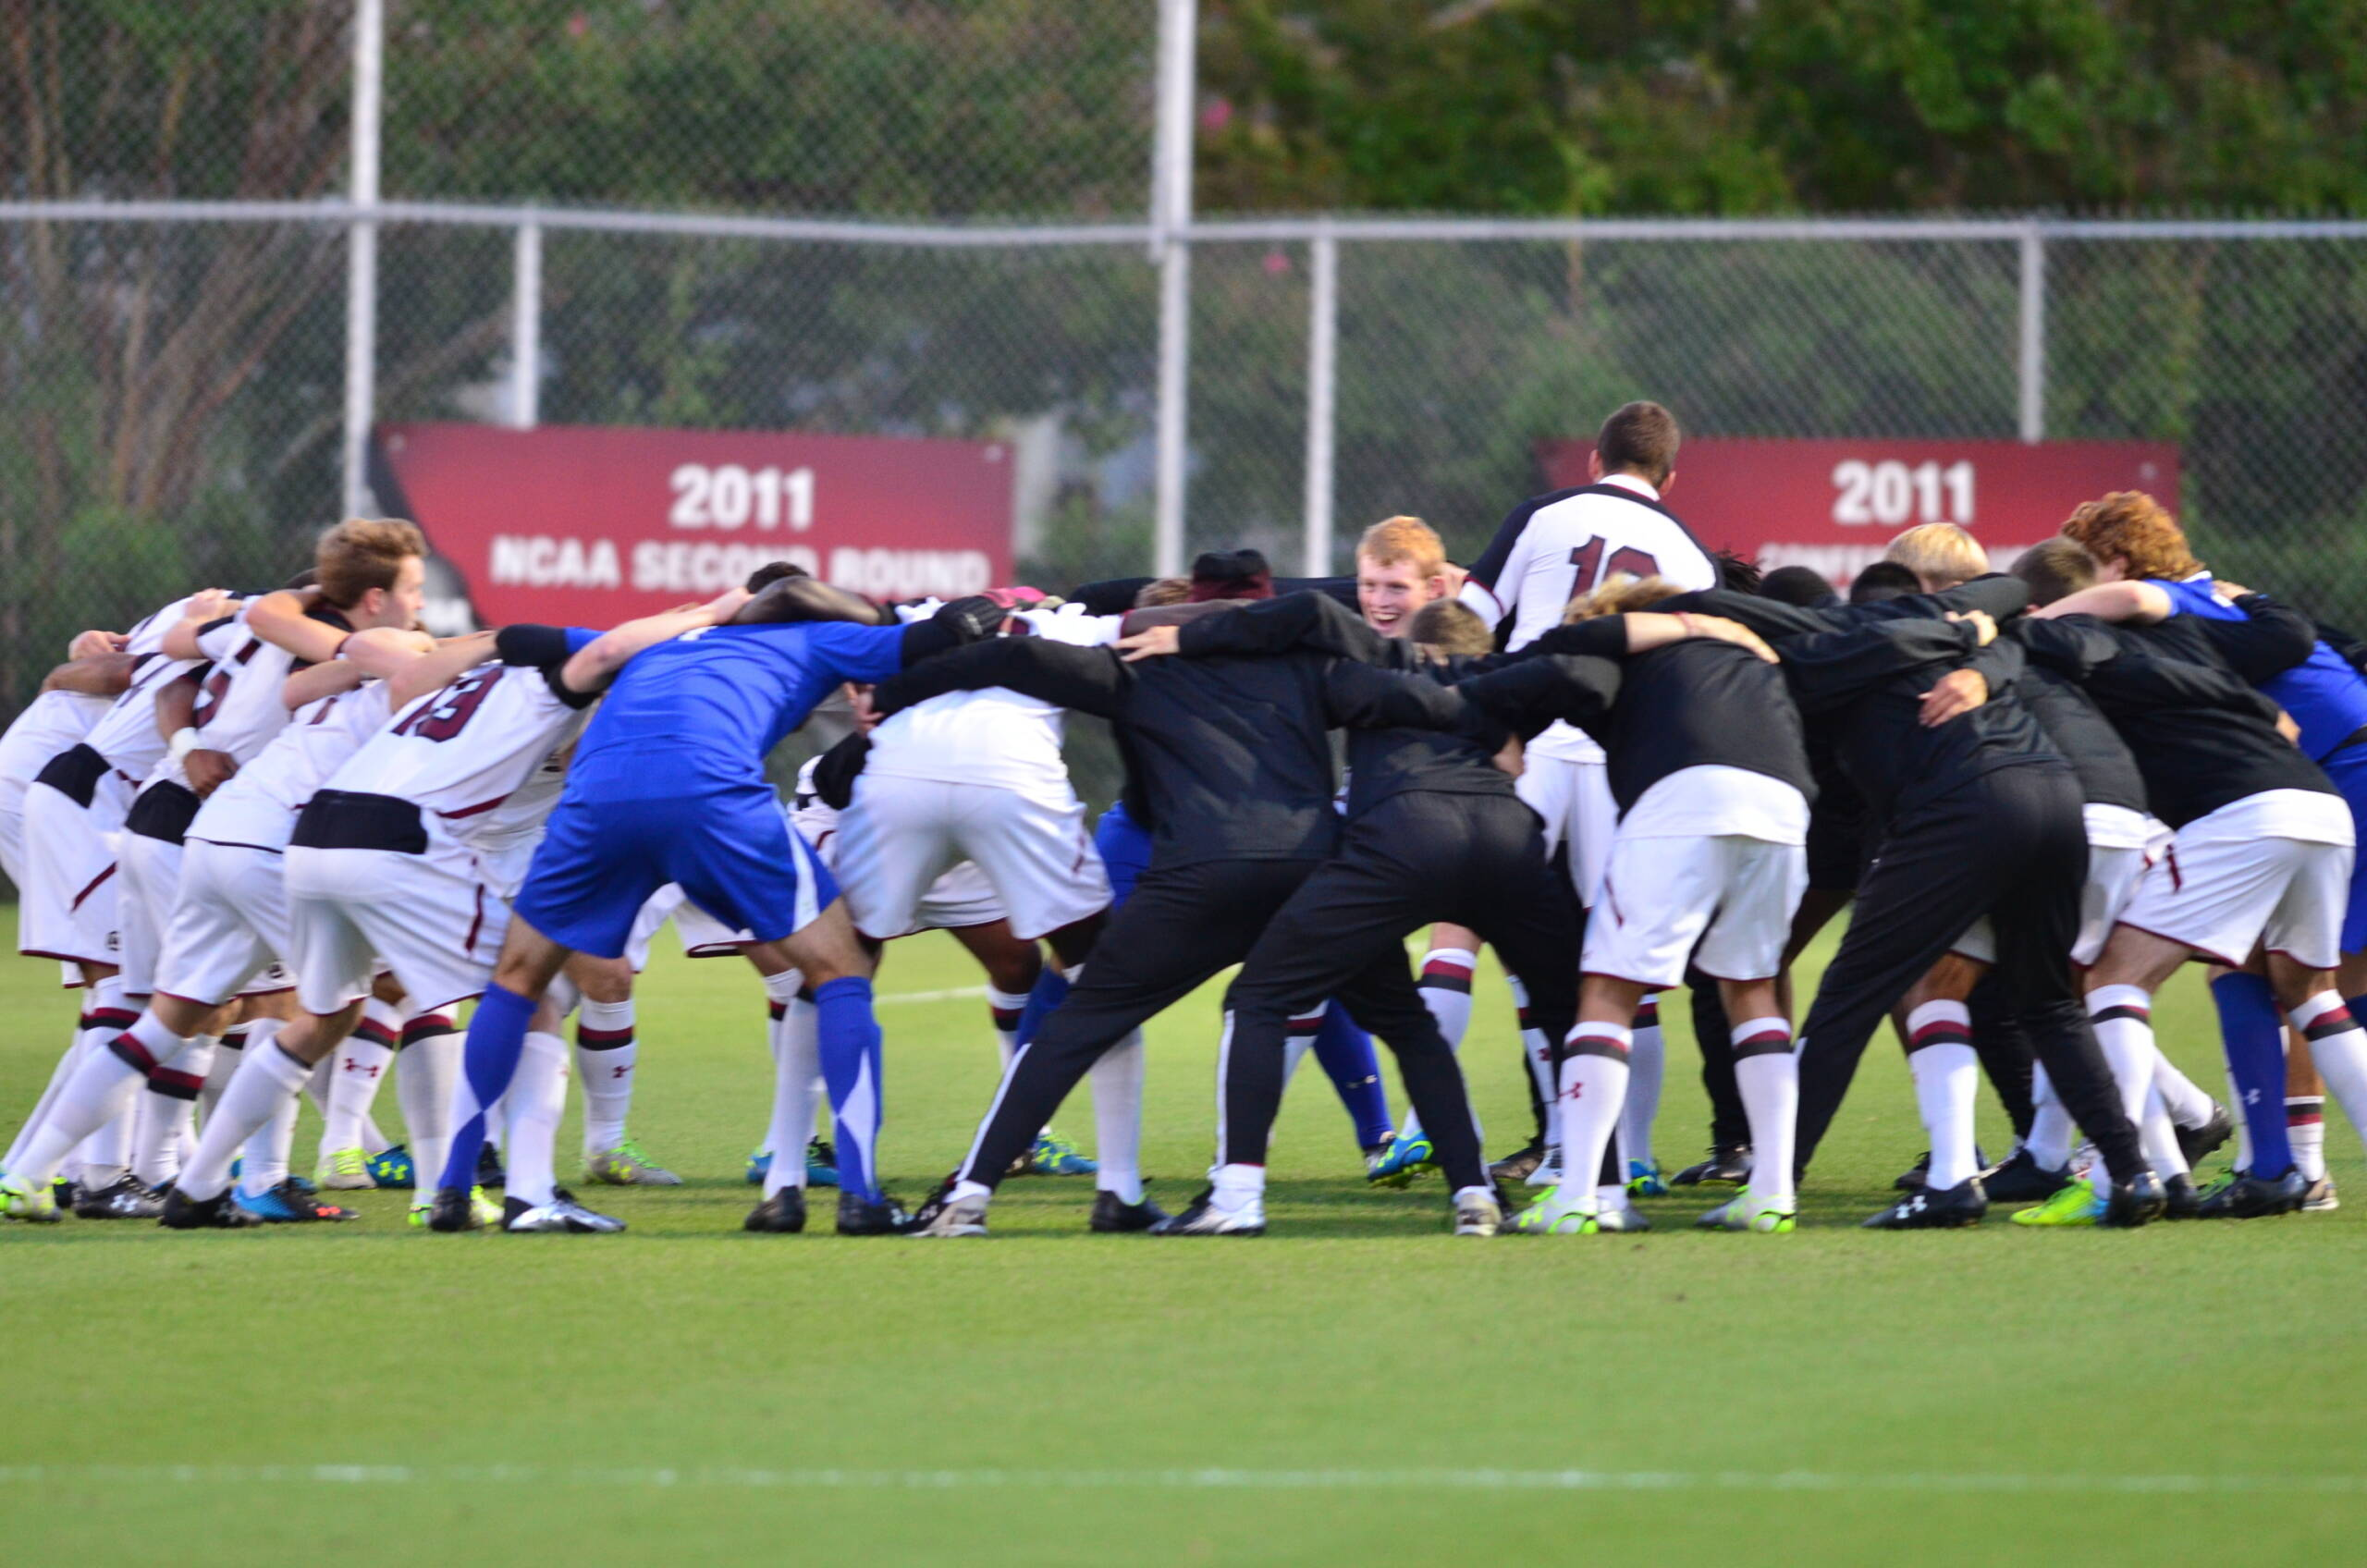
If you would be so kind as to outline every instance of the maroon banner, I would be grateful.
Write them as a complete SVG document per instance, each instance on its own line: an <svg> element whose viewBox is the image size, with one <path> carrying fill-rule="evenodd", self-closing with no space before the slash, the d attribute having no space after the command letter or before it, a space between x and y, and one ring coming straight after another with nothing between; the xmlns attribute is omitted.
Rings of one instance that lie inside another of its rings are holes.
<svg viewBox="0 0 2367 1568"><path fill-rule="evenodd" d="M391 483L377 486L392 511L396 492L439 557L460 575L479 621L492 626L520 619L597 627L721 592L767 561L788 559L830 583L881 600L969 593L1009 581L1013 493L1009 448L999 444L946 440L555 425L522 431L464 423L382 426L378 447Z"/></svg>
<svg viewBox="0 0 2367 1568"><path fill-rule="evenodd" d="M1795 564L1811 567L1839 588L1884 552L1895 534L1923 522L1955 522L1980 538L1996 570L2005 570L2023 548L2054 534L2075 506L2116 489L2146 490L2175 511L2178 482L2178 448L2170 443L2077 441L2030 444L2003 440L1878 440L1707 438L1684 441L1668 504L1705 545L1755 558L1765 569ZM1557 488L1586 484L1590 441L1545 443L1540 454L1549 484Z"/></svg>

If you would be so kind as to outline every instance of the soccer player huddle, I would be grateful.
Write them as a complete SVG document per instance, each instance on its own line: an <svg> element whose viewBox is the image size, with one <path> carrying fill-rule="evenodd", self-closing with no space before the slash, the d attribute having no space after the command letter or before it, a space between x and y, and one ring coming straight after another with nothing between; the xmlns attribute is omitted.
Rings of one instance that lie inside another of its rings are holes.
<svg viewBox="0 0 2367 1568"><path fill-rule="evenodd" d="M408 522L355 519L325 533L311 569L275 592L190 594L124 632L85 631L0 742L0 856L22 897L18 942L83 999L73 1035L0 1163L0 1208L11 1220L151 1219L178 1230L348 1219L338 1191L411 1187L422 1230L594 1233L624 1229L558 1182L566 1082L580 1084L588 1182L675 1184L626 1132L636 1060L634 977L668 917L693 955L745 957L765 991L774 1094L747 1230L802 1231L810 1185L836 1185L841 1235L984 1236L996 1188L1014 1173L1094 1176L1091 1230L1170 1236L1262 1234L1268 1144L1287 1081L1310 1051L1337 1088L1374 1184L1441 1171L1456 1235L1642 1231L1631 1197L1693 1184L1735 1188L1698 1227L1780 1234L1867 1045L1887 1017L1903 1043L1929 1149L1870 1229L1966 1227L2007 1202L2018 1224L2117 1226L2333 1207L2322 1144L2324 1087L2367 1126L2367 1042L2344 998L2367 986L2367 901L2354 881L2355 812L2367 808L2367 645L2205 570L2167 513L2134 491L2091 501L2003 573L1953 524L1912 528L1847 588L1704 550L1670 508L1679 430L1664 408L1634 402L1601 425L1588 484L1525 501L1466 571L1417 518L1373 525L1349 578L1278 582L1255 551L1205 554L1188 576L880 606L779 564L717 598L601 630L521 624L441 641L419 631L425 542ZM947 929L981 964L1004 1071L972 1143L913 1213L880 1184L884 1055L871 981L887 941ZM1235 964L1220 1010L1216 1143L1206 1187L1171 1215L1147 1194L1140 1167L1145 1023ZM1484 946L1512 982L1534 1123L1524 1147L1489 1164L1459 1059ZM1712 1115L1710 1158L1664 1181L1651 1144L1665 1070L1656 998L1687 988ZM2152 998L2189 960L2210 963L2237 1116L2176 1071L2153 1042ZM1126 766L1123 798L1090 826L1061 753L1069 711L1107 719ZM1845 909L1848 923L1796 1031L1791 964ZM828 741L783 802L765 768L782 738L809 723ZM1094 1159L1050 1130L1080 1079L1092 1084ZM2017 1135L1993 1165L1973 1135L1984 1076ZM312 1176L290 1170L298 1107L310 1095L324 1124ZM2234 1173L2201 1190L2193 1163L2234 1135ZM406 1136L388 1140L372 1111L391 1075ZM1393 1116L1372 1043L1392 1054L1409 1106Z"/></svg>

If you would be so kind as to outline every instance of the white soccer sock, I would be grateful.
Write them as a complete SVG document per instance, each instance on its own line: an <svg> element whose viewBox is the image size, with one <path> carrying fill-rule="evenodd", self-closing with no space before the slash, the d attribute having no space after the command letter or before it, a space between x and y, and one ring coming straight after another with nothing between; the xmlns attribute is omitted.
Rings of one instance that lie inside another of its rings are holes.
<svg viewBox="0 0 2367 1568"><path fill-rule="evenodd" d="M248 1040L251 1025L243 1023L229 1027L221 1036L201 1088L198 1102L201 1118L210 1118L243 1058L242 1053Z"/></svg>
<svg viewBox="0 0 2367 1568"><path fill-rule="evenodd" d="M42 1095L21 1125L4 1157L0 1157L0 1171L16 1169L25 1145L40 1123L80 1060L84 1030L78 1027L59 1056Z"/></svg>
<svg viewBox="0 0 2367 1568"><path fill-rule="evenodd" d="M1475 951L1441 947L1426 953L1417 983L1421 999L1431 1014L1449 1050L1458 1052L1466 1033L1473 1009L1471 987L1478 960ZM1399 1124L1400 1135L1410 1138L1420 1134L1419 1120L1409 1105ZM1527 999L1515 982L1515 997L1524 1008Z"/></svg>
<svg viewBox="0 0 2367 1568"><path fill-rule="evenodd" d="M2073 1121L2055 1092L2042 1064L2033 1066L2033 1119L2023 1146L2041 1169L2051 1171L2066 1170L2069 1161L2075 1133Z"/></svg>
<svg viewBox="0 0 2367 1568"><path fill-rule="evenodd" d="M2233 1067L2227 1069L2230 1092L2228 1103L2235 1112L2236 1149L2233 1170L2247 1172L2252 1169L2252 1145L2249 1126L2249 1117L2243 1113L2244 1099L2234 1075Z"/></svg>
<svg viewBox="0 0 2367 1568"><path fill-rule="evenodd" d="M305 1098L302 1090L313 1084L313 1073L308 1072L297 1093L275 1108L272 1115L251 1133L239 1153L239 1190L249 1196L259 1196L288 1179L297 1123ZM264 1053L285 1058L287 1053L277 1050ZM248 1048L251 1056L260 1048L251 1043Z"/></svg>
<svg viewBox="0 0 2367 1568"><path fill-rule="evenodd" d="M1772 1015L1737 1024L1729 1031L1734 1043L1735 1083L1746 1109L1753 1150L1748 1192L1760 1200L1792 1194L1797 1107L1797 1063L1787 1020Z"/></svg>
<svg viewBox="0 0 2367 1568"><path fill-rule="evenodd" d="M331 1057L323 1107L324 1122L319 1152L323 1160L342 1150L364 1147L363 1125L394 1060L401 1025L398 1011L374 997L366 1003L363 1023L339 1045Z"/></svg>
<svg viewBox="0 0 2367 1568"><path fill-rule="evenodd" d="M2367 1134L2367 1031L2362 1031L2337 993L2330 989L2308 999L2288 1015L2293 1026L2308 1043L2313 1062L2328 1092L2340 1107L2355 1131Z"/></svg>
<svg viewBox="0 0 2367 1568"><path fill-rule="evenodd" d="M280 1114L295 1106L313 1069L291 1057L273 1040L249 1044L238 1067L176 1183L186 1197L202 1200L217 1196L230 1184L229 1167L258 1130L267 1129ZM263 1190L249 1182L249 1192Z"/></svg>
<svg viewBox="0 0 2367 1568"><path fill-rule="evenodd" d="M2086 1002L2101 1048L2113 1073L2124 1111L2134 1125L2142 1120L2146 1094L2152 1087L2158 1054L2150 1023L2151 995L2141 987L2126 985L2099 986L2087 994Z"/></svg>
<svg viewBox="0 0 2367 1568"><path fill-rule="evenodd" d="M407 1141L413 1163L418 1197L431 1194L441 1179L452 1135L451 1106L460 1072L466 1035L457 1030L411 1039L400 1054L396 1083L398 1103L404 1119Z"/></svg>
<svg viewBox="0 0 2367 1568"><path fill-rule="evenodd" d="M1968 1009L1959 1001L1932 1001L1912 1010L1907 1018L1908 1062L1916 1090L1919 1114L1930 1140L1931 1159L1926 1188L1934 1194L1961 1184L1978 1172L1974 1121L1979 1075L1978 1058L1971 1045Z"/></svg>
<svg viewBox="0 0 2367 1568"><path fill-rule="evenodd" d="M1234 1163L1214 1167L1210 1172L1210 1207L1220 1211L1236 1212L1262 1202L1266 1182L1266 1170L1264 1166Z"/></svg>
<svg viewBox="0 0 2367 1568"><path fill-rule="evenodd" d="M1565 1191L1596 1183L1606 1148L1618 1127L1629 1077L1630 1028L1618 1024L1581 1021L1568 1035L1555 1103L1564 1172L1561 1187ZM1598 1202L1609 1195L1598 1193Z"/></svg>
<svg viewBox="0 0 2367 1568"><path fill-rule="evenodd" d="M574 1060L583 1104L583 1145L586 1159L623 1144L637 1066L638 1046L634 1034L636 1014L632 998L615 1002L583 1001L578 1011Z"/></svg>
<svg viewBox="0 0 2367 1568"><path fill-rule="evenodd" d="M149 1062L129 1063L112 1047L112 1040L88 1050L55 1100L42 1127L26 1143L20 1163L7 1172L31 1185L47 1185L56 1177L58 1167L76 1145L116 1122L131 1107L146 1078ZM183 1042L151 1015L143 1014L127 1029L115 1033L115 1037L130 1041L131 1053L158 1063L177 1057ZM127 1169L128 1151L117 1144L92 1150L101 1158L86 1160L86 1181L97 1177L99 1185L114 1181Z"/></svg>
<svg viewBox="0 0 2367 1568"><path fill-rule="evenodd" d="M1290 1019L1286 1026L1283 1060L1283 1082L1285 1088L1294 1080L1295 1074L1321 1028L1330 1003L1319 1005L1312 1013Z"/></svg>
<svg viewBox="0 0 2367 1568"><path fill-rule="evenodd" d="M2201 1128L2209 1121L2216 1105L2211 1097L2156 1049L2154 1088L2161 1096L2165 1112L2176 1126L2188 1129Z"/></svg>
<svg viewBox="0 0 2367 1568"><path fill-rule="evenodd" d="M1642 1001L1633 1022L1629 1083L1621 1121L1623 1174L1638 1163L1649 1165L1653 1162L1652 1130L1662 1096L1664 1070L1664 1049L1657 1000L1649 997Z"/></svg>
<svg viewBox="0 0 2367 1568"><path fill-rule="evenodd" d="M1144 1195L1139 1168L1142 1109L1146 1072L1145 1040L1138 1027L1101 1055L1089 1071L1096 1127L1097 1190L1113 1193L1127 1205L1140 1204Z"/></svg>
<svg viewBox="0 0 2367 1568"><path fill-rule="evenodd" d="M784 1004L783 1014L770 1023L776 1066L774 1104L768 1142L774 1153L763 1189L768 1198L786 1187L803 1188L806 1184L805 1145L814 1133L819 1057L817 1007L792 995Z"/></svg>
<svg viewBox="0 0 2367 1568"><path fill-rule="evenodd" d="M2298 1170L2306 1181L2314 1182L2325 1176L2324 1096L2287 1096L2285 1101L2287 1135Z"/></svg>
<svg viewBox="0 0 2367 1568"><path fill-rule="evenodd" d="M176 1174L194 1121L196 1098L215 1053L215 1037L197 1035L167 1069L161 1067L150 1074L145 1092L137 1096L129 1168L133 1175L152 1188L170 1183Z"/></svg>
<svg viewBox="0 0 2367 1568"><path fill-rule="evenodd" d="M989 985L986 991L992 1027L998 1042L1000 1064L1006 1069L1018 1048L1018 1034L1021 1018L1029 998L1029 992L1004 992Z"/></svg>
<svg viewBox="0 0 2367 1568"><path fill-rule="evenodd" d="M555 1185L555 1141L563 1111L569 1059L568 1043L558 1035L530 1031L525 1036L522 1053L507 1096L509 1136L504 1149L508 1195L537 1207L551 1203Z"/></svg>
<svg viewBox="0 0 2367 1568"><path fill-rule="evenodd" d="M2139 1124L2141 1149L2149 1167L2165 1182L2175 1176L2188 1175L2190 1169L2177 1140L2176 1130L2158 1092L2149 1089L2144 1117Z"/></svg>

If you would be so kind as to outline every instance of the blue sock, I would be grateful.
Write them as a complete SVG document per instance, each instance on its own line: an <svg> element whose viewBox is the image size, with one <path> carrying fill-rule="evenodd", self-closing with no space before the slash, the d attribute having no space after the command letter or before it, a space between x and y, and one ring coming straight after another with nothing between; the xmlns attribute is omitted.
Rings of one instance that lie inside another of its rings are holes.
<svg viewBox="0 0 2367 1568"><path fill-rule="evenodd" d="M475 1186L477 1163L487 1134L486 1110L504 1095L522 1057L523 1040L537 1002L496 985L488 985L479 1000L466 1035L460 1093L467 1111L454 1131L449 1154L438 1185L467 1191Z"/></svg>
<svg viewBox="0 0 2367 1568"><path fill-rule="evenodd" d="M2251 1145L2253 1173L2264 1178L2277 1176L2294 1164L2284 1109L2285 1083L2284 1019L2265 977L2233 972L2210 982L2219 1016L2223 1046Z"/></svg>
<svg viewBox="0 0 2367 1568"><path fill-rule="evenodd" d="M1060 1005L1070 990L1070 983L1055 963L1049 962L1044 965L1022 1011L1016 1033L1017 1045L1023 1048L1031 1042L1044 1017Z"/></svg>
<svg viewBox="0 0 2367 1568"><path fill-rule="evenodd" d="M1359 1147L1369 1149L1386 1141L1392 1129L1389 1107L1370 1035L1349 1019L1336 1000L1328 1010L1310 1047L1353 1121Z"/></svg>
<svg viewBox="0 0 2367 1568"><path fill-rule="evenodd" d="M835 1142L840 1189L867 1202L879 1201L876 1167L877 1144L881 1121L881 1034L874 1016L872 982L860 976L844 976L816 987L813 994L817 1011L818 1055L833 1109Z"/></svg>

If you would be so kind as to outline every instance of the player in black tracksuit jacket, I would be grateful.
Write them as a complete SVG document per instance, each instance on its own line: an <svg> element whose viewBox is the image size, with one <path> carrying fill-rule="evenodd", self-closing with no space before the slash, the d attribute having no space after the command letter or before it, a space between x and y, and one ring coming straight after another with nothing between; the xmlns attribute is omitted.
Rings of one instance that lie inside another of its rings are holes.
<svg viewBox="0 0 2367 1568"><path fill-rule="evenodd" d="M1774 642L1803 712L1838 715L1838 760L1864 795L1878 841L1850 925L1802 1028L1797 1163L1804 1170L1838 1108L1870 1035L1980 917L1997 910L1995 974L2008 1006L2032 1023L2032 1043L2072 1116L2097 1145L2112 1179L2107 1223L2141 1224L2161 1212L2163 1187L2144 1164L2135 1126L2122 1109L2101 1051L2078 1006L2069 963L2088 856L2076 775L2046 741L2008 680L1991 678L1990 700L1946 723L1922 724L1922 699L1937 679L1967 662L1973 648L1878 680L1820 659L1821 631L1956 604L2010 616L2027 603L2027 589L2014 579L1984 578L1936 598L1816 612L1718 593L1686 595L1685 606L1733 617ZM1974 1174L1941 1184L1937 1146L1932 1187L1870 1219L1873 1228L1917 1229L1976 1223L1988 1205ZM1919 1029L1907 1050L1970 1044L1968 1021ZM2005 643L1986 661L2003 674L2018 667L2018 648Z"/></svg>
<svg viewBox="0 0 2367 1568"><path fill-rule="evenodd" d="M1116 651L1003 637L927 662L878 685L872 700L882 716L952 690L1002 687L1111 720L1128 765L1130 810L1139 805L1153 834L1152 862L1098 943L1073 989L1009 1066L993 1105L953 1182L914 1219L921 1234L982 1234L985 1198L1094 1061L1132 1029L1245 956L1270 917L1339 842L1330 728L1427 728L1467 733L1492 753L1508 733L1441 683L1309 651L1274 657L1125 661ZM1353 1016L1389 1043L1455 1187L1483 1186L1486 1180L1461 1077L1401 958L1392 972L1382 965L1341 990Z"/></svg>

